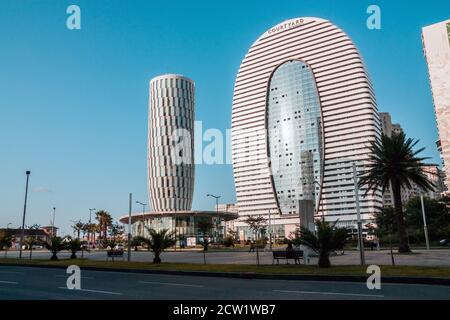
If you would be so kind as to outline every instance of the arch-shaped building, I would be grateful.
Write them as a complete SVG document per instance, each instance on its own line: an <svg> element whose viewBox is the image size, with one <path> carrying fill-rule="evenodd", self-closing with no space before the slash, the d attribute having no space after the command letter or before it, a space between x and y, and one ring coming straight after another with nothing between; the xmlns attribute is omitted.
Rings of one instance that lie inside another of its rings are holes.
<svg viewBox="0 0 450 320"><path fill-rule="evenodd" d="M356 163L358 172L363 170L369 154L369 143L380 137L380 123L374 91L359 52L350 38L340 29L327 20L309 17L286 20L267 30L250 48L240 66L235 83L232 116L232 153L234 177L240 218L253 214L271 216L272 230L281 237L286 236L299 225L299 200L314 200L316 214L324 216L329 221L339 220L339 225L356 226L356 211L352 165ZM381 192L364 196L364 188L359 192L362 222L373 220L373 214L381 208Z"/></svg>

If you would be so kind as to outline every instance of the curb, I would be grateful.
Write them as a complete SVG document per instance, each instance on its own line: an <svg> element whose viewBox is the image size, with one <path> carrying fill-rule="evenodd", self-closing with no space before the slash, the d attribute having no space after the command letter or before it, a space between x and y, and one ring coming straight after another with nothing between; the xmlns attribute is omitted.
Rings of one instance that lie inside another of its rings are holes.
<svg viewBox="0 0 450 320"><path fill-rule="evenodd" d="M117 268L109 268L84 266L80 269L85 270L94 271L113 272L151 274L182 275L187 276L218 277L227 278L254 279L277 280L323 281L342 282L360 282L364 283L368 280L366 276L336 275L305 275L275 274L267 274L248 272L217 272L195 271L156 270L137 269ZM406 284L439 285L450 286L450 278L422 277L398 276L382 276L381 281L385 283ZM0 266L5 266L39 268L62 269L66 269L68 266L50 265L36 265L5 263Z"/></svg>

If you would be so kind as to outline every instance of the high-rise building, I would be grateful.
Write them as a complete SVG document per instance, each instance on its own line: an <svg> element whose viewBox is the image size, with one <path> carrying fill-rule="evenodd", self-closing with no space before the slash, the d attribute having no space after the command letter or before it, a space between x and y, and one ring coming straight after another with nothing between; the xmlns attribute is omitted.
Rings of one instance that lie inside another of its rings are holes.
<svg viewBox="0 0 450 320"><path fill-rule="evenodd" d="M401 188L401 194L402 204L404 205L413 198L423 195L433 199L438 199L445 190L444 184L443 173L436 164L424 164L423 171L427 177L435 186L433 190L429 191L425 191L411 180L411 188ZM398 134L403 131L402 127L398 124L393 124L389 113L385 112L379 112L382 126L382 133L390 138L394 134ZM388 207L394 207L394 199L392 191L388 186L383 193L383 206Z"/></svg>
<svg viewBox="0 0 450 320"><path fill-rule="evenodd" d="M428 67L430 81L435 110L437 124L439 135L439 140L437 143L444 165L445 179L446 188L450 190L450 19L423 28L422 33L424 53Z"/></svg>
<svg viewBox="0 0 450 320"><path fill-rule="evenodd" d="M132 232L133 236L148 236L148 229L160 230L167 229L175 233L180 246L193 246L204 239L199 229L199 222L207 221L213 224L211 239L216 241L223 237L226 230L226 222L237 217L236 213L216 210L212 211L191 210L194 190L195 167L194 156L195 86L191 79L180 75L172 74L165 74L151 79L149 87L148 137L147 159L148 163L148 191L151 204L151 211L135 213L131 216ZM128 223L130 218L127 214L120 218L121 223Z"/></svg>
<svg viewBox="0 0 450 320"><path fill-rule="evenodd" d="M148 188L153 211L191 210L193 196L195 171L193 146L194 132L194 118L195 102L194 95L195 85L191 79L178 75L169 74L156 77L150 81L150 91L148 121ZM176 148L174 144L179 144L180 148Z"/></svg>
<svg viewBox="0 0 450 320"><path fill-rule="evenodd" d="M380 137L380 121L373 89L360 54L350 38L340 29L327 20L309 17L287 20L269 29L256 40L247 53L240 67L235 84L232 115L232 144L233 166L238 208L241 221L235 223L237 228L249 232L243 220L250 215L271 216L271 226L285 237L298 227L300 201L312 201L317 216L324 216L327 221L338 221L341 226L356 226L355 193L352 166L356 162L358 172L364 170L368 160L370 143ZM380 210L382 203L380 191L364 195L365 187L359 191L362 223L372 221L374 213Z"/></svg>

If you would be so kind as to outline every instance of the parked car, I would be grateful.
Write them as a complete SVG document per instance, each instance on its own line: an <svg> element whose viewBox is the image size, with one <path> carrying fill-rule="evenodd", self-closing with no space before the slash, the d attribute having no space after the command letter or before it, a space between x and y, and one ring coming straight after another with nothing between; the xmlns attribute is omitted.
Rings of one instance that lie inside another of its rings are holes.
<svg viewBox="0 0 450 320"><path fill-rule="evenodd" d="M124 249L124 245L122 244L118 244L113 248L116 250L123 251Z"/></svg>
<svg viewBox="0 0 450 320"><path fill-rule="evenodd" d="M444 246L449 246L450 248L450 239L444 239L440 241L440 244Z"/></svg>

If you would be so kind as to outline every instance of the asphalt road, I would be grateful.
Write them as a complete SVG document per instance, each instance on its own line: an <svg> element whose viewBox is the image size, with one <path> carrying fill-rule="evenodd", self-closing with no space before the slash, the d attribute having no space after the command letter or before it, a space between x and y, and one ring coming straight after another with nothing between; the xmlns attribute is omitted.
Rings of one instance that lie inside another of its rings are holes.
<svg viewBox="0 0 450 320"><path fill-rule="evenodd" d="M261 300L281 300L336 299L444 299L450 299L450 286L383 284L381 290L369 290L364 283L268 280L252 279L239 279L211 277L146 274L118 272L92 271L81 271L81 290L69 290L66 285L67 275L63 269L0 266L0 299L108 299L159 299L182 300L244 300L248 299Z"/></svg>

